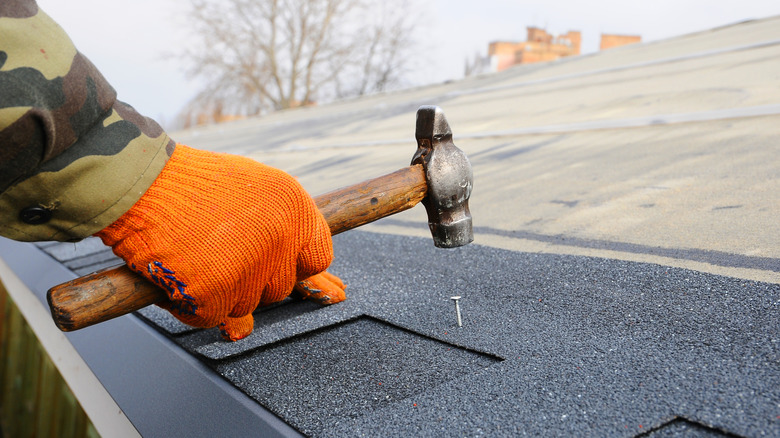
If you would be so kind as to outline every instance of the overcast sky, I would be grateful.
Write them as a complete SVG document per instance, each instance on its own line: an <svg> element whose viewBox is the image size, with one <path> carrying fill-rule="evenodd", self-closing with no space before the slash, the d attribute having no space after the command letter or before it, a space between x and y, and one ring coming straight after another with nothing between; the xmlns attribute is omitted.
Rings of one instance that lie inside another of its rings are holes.
<svg viewBox="0 0 780 438"><path fill-rule="evenodd" d="M597 51L601 33L631 34L641 35L644 42L655 41L746 20L780 15L780 0L566 0L531 1L506 0L419 0L425 5L417 12L425 29L418 48L425 56L419 63L414 81L419 84L462 78L464 61L477 53L486 54L488 43L496 40L525 41L527 26L541 27L557 35L576 29L582 32L584 54ZM168 125L190 97L197 92L197 84L187 79L175 62L166 59L167 54L174 53L181 47L186 36L186 24L176 10L183 6L184 0L38 0L39 5L67 31L79 50L94 62L117 90L120 99L136 107L139 111Z"/></svg>

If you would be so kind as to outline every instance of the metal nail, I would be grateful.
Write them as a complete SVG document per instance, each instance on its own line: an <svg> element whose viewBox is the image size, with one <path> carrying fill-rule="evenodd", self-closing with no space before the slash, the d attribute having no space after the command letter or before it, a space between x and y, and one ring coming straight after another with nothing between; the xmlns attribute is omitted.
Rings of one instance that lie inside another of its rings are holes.
<svg viewBox="0 0 780 438"><path fill-rule="evenodd" d="M462 327L462 322L460 309L459 304L460 296L454 296L450 299L455 302L455 307L458 327Z"/></svg>

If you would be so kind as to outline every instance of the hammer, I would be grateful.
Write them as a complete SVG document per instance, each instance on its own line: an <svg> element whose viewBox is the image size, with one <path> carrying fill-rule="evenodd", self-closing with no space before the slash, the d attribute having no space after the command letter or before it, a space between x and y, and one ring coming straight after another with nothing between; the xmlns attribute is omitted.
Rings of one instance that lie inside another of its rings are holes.
<svg viewBox="0 0 780 438"><path fill-rule="evenodd" d="M450 127L441 109L434 106L422 106L417 110L416 131L417 149L410 166L389 174L315 197L314 202L325 218L333 235L408 209L421 202L427 210L429 226L436 247L451 248L467 245L473 240L472 221L468 206L473 180L471 165L464 153L454 145ZM63 331L73 331L115 318L168 299L165 291L123 265L102 270L54 287L48 291L47 297L55 324Z"/></svg>

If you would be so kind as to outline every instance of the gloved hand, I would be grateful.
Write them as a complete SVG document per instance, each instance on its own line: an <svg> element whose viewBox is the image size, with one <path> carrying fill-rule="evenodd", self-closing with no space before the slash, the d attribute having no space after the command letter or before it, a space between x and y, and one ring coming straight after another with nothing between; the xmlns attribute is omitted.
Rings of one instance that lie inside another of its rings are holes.
<svg viewBox="0 0 780 438"><path fill-rule="evenodd" d="M160 305L186 324L198 327L219 327L224 338L238 340L250 334L253 328L252 311L259 306L283 300L296 288L305 297L311 297L326 305L344 300L344 285L337 277L324 272L333 259L332 242L328 225L311 198L294 178L283 172L244 157L208 152L178 144L172 156L153 184L135 205L114 223L96 234L132 269L166 290L171 301Z"/></svg>

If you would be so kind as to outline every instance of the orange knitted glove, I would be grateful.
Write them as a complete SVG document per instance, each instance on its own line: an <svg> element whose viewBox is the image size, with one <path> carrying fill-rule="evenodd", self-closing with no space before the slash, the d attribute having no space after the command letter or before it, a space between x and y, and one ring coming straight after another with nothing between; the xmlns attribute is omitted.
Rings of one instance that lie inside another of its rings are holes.
<svg viewBox="0 0 780 438"><path fill-rule="evenodd" d="M324 271L332 261L333 253L329 227L311 198L294 178L283 172L243 157L197 150L178 144L173 154L153 184L135 205L115 222L97 234L131 268L167 291L170 301L160 305L186 324L199 327L219 327L223 336L233 341L251 334L253 327L252 312L259 306L283 300L296 288L304 297L311 297L326 305L344 300L344 284L336 277Z"/></svg>

